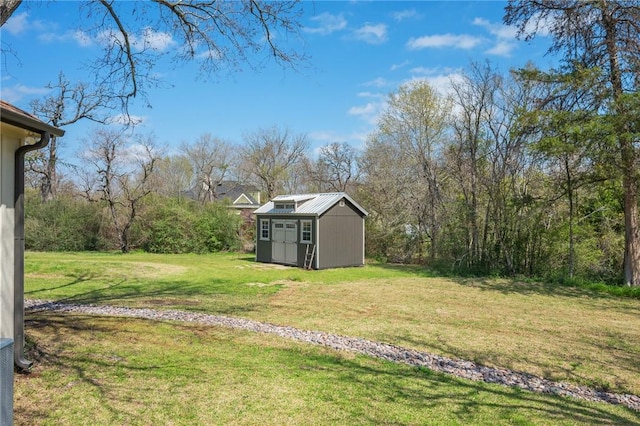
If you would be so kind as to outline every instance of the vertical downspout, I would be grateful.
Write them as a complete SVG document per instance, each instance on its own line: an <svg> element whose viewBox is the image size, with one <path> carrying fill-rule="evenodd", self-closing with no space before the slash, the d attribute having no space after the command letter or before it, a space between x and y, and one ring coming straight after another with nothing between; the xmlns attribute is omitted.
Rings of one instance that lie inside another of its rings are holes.
<svg viewBox="0 0 640 426"><path fill-rule="evenodd" d="M25 359L24 352L24 254L25 250L24 227L24 160L27 152L43 148L48 144L51 136L49 132L44 132L40 134L41 138L38 142L32 145L26 145L19 147L15 154L14 199L14 213L15 217L14 232L14 361L17 366L22 369L27 369L32 365L32 361Z"/></svg>

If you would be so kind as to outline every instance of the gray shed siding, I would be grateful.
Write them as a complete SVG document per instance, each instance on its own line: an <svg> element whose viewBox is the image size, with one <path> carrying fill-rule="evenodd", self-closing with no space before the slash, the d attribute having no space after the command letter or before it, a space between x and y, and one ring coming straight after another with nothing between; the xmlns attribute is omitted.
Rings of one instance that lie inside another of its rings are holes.
<svg viewBox="0 0 640 426"><path fill-rule="evenodd" d="M263 216L257 216L256 219L256 261L270 263L272 258L272 249L271 240L268 241L260 239L261 235L261 219L269 219L270 228L269 235L271 239L271 218Z"/></svg>
<svg viewBox="0 0 640 426"><path fill-rule="evenodd" d="M364 221L368 213L345 193L322 193L318 194L298 194L278 196L256 210L256 262L279 263L304 267L307 249L315 245L315 254L311 267L315 269L323 269L341 267L360 266L364 265ZM305 220L311 223L311 242L302 242L302 224ZM269 221L269 240L261 240L261 223L264 219ZM295 222L297 231L294 239L288 223ZM278 221L284 221L284 226L275 230L274 225ZM291 207L280 205L280 203L292 205ZM277 234L278 242L272 241ZM295 250L290 244L295 243Z"/></svg>
<svg viewBox="0 0 640 426"><path fill-rule="evenodd" d="M319 218L319 225L318 258L319 262L318 269L337 267L360 266L364 264L364 219L350 202L346 199L343 207L337 204L332 207Z"/></svg>
<svg viewBox="0 0 640 426"><path fill-rule="evenodd" d="M312 243L317 245L317 221L315 216L301 217L303 216L273 215L257 215L256 220L256 261L260 262L269 263L273 261L272 245L273 221L282 220L290 221L295 220L297 223L297 259L296 266L303 267L308 243L301 243L301 221L309 219L312 223ZM260 223L261 219L268 219L270 225L269 240L260 240ZM314 257L313 267L317 269L317 264Z"/></svg>

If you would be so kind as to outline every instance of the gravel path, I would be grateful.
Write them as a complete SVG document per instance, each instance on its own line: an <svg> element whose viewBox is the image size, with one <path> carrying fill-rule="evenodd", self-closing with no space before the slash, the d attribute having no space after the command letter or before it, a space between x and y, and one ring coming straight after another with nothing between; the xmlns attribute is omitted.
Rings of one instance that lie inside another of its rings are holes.
<svg viewBox="0 0 640 426"><path fill-rule="evenodd" d="M383 343L363 339L313 331L307 331L285 326L281 326L245 319L173 310L142 309L101 305L84 305L38 300L25 300L25 308L32 311L40 310L126 317L187 322L273 334L286 338L324 346L338 350L349 351L399 363L417 366L467 379L515 387L534 392L572 397L592 401L623 405L640 412L640 396L629 394L620 394L596 390L588 387L553 381L529 374L505 369L482 366L470 361L458 360Z"/></svg>

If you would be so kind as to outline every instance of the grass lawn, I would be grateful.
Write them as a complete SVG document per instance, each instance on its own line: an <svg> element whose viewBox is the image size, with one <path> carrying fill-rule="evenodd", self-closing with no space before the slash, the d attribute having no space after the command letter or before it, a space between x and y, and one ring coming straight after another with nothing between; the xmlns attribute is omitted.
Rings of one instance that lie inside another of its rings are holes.
<svg viewBox="0 0 640 426"><path fill-rule="evenodd" d="M16 424L395 424L640 424L640 414L624 408L541 395L448 377L426 371L267 336L222 329L135 320L40 313L27 315L26 331L43 352L33 374L16 379ZM190 255L26 253L26 298L188 310L249 318L302 328L362 337L500 367L515 369L554 379L640 395L640 300L619 298L571 288L500 280L435 278L419 268L372 264L362 268L311 271L254 263L251 256L234 254Z"/></svg>

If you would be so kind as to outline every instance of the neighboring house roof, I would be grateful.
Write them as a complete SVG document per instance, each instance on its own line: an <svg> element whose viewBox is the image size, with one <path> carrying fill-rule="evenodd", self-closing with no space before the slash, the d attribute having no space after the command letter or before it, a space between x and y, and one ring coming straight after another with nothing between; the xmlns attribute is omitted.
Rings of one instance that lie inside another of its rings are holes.
<svg viewBox="0 0 640 426"><path fill-rule="evenodd" d="M259 205L259 201L254 198L253 194L260 192L254 185L244 185L234 181L224 181L217 187L216 192L222 200L228 198L235 205L241 204L242 205L254 206L254 207Z"/></svg>
<svg viewBox="0 0 640 426"><path fill-rule="evenodd" d="M65 131L50 125L44 122L38 118L0 99L0 121L35 133L39 133L48 132L56 136L64 136Z"/></svg>
<svg viewBox="0 0 640 426"><path fill-rule="evenodd" d="M254 209L260 206L259 198L256 198L255 194L259 194L259 190L254 185L247 185L234 181L222 181L221 183L215 186L215 197L219 200L224 200L228 199L234 208L252 208ZM199 191L196 186L184 192L184 195L192 199L197 199Z"/></svg>
<svg viewBox="0 0 640 426"><path fill-rule="evenodd" d="M367 216L368 212L344 192L337 192L333 193L323 193L305 194L283 195L277 196L262 206L253 213L258 214L277 214L300 215L314 215L319 216L323 214L341 200L344 199L348 200L363 216ZM276 204L282 204L290 203L295 204L295 209L287 209L275 208Z"/></svg>

